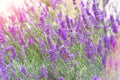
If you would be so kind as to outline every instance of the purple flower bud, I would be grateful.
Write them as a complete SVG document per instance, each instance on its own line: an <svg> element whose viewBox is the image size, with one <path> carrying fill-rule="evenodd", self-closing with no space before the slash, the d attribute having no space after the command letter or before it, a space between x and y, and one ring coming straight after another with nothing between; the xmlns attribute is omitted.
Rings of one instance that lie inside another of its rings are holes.
<svg viewBox="0 0 120 80"><path fill-rule="evenodd" d="M25 50L23 45L21 48L21 54L24 61L26 62L26 59L27 61Z"/></svg>
<svg viewBox="0 0 120 80"><path fill-rule="evenodd" d="M104 32L107 33L109 27L108 26L104 26Z"/></svg>
<svg viewBox="0 0 120 80"><path fill-rule="evenodd" d="M27 44L25 43L25 39L23 34L20 30L20 43L23 45Z"/></svg>
<svg viewBox="0 0 120 80"><path fill-rule="evenodd" d="M104 16L100 13L102 13L98 6L97 5L96 1L94 1L93 6L93 10L95 17L97 21L102 21L103 17Z"/></svg>
<svg viewBox="0 0 120 80"><path fill-rule="evenodd" d="M66 80L62 77L61 77L59 78L57 79L59 80Z"/></svg>
<svg viewBox="0 0 120 80"><path fill-rule="evenodd" d="M118 28L115 23L112 23L112 29L114 33L118 33Z"/></svg>
<svg viewBox="0 0 120 80"><path fill-rule="evenodd" d="M92 58L95 53L96 53L96 49L92 42L92 40L93 39L89 38L85 41L85 50L87 54L88 59L89 58Z"/></svg>
<svg viewBox="0 0 120 80"><path fill-rule="evenodd" d="M62 20L60 24L62 28L66 28L67 24L66 24L65 20Z"/></svg>
<svg viewBox="0 0 120 80"><path fill-rule="evenodd" d="M115 20L113 16L114 15L110 15L110 18L112 29L114 33L118 33L118 26L117 28Z"/></svg>
<svg viewBox="0 0 120 80"><path fill-rule="evenodd" d="M29 37L29 44L31 45L35 44L35 39L31 37L30 39Z"/></svg>
<svg viewBox="0 0 120 80"><path fill-rule="evenodd" d="M62 13L61 11L58 15L59 21L63 20L62 19Z"/></svg>
<svg viewBox="0 0 120 80"><path fill-rule="evenodd" d="M57 62L58 58L58 56L55 51L55 49L51 49L50 51L50 55L52 59L53 62Z"/></svg>
<svg viewBox="0 0 120 80"><path fill-rule="evenodd" d="M56 47L57 51L59 49L61 45L61 41L59 37L57 40Z"/></svg>
<svg viewBox="0 0 120 80"><path fill-rule="evenodd" d="M48 45L50 49L54 47L52 42L50 36L47 36L47 39Z"/></svg>
<svg viewBox="0 0 120 80"><path fill-rule="evenodd" d="M101 80L101 78L97 76L96 77L95 75L93 80Z"/></svg>
<svg viewBox="0 0 120 80"><path fill-rule="evenodd" d="M3 31L0 31L0 45L3 43L5 43L5 38L6 38Z"/></svg>
<svg viewBox="0 0 120 80"><path fill-rule="evenodd" d="M101 40L100 40L97 48L98 52L100 55L101 57L102 55L102 44Z"/></svg>
<svg viewBox="0 0 120 80"><path fill-rule="evenodd" d="M73 5L76 5L76 0L71 0L73 1Z"/></svg>
<svg viewBox="0 0 120 80"><path fill-rule="evenodd" d="M10 46L10 49L12 53L13 58L17 57L17 54L15 49L14 46Z"/></svg>
<svg viewBox="0 0 120 80"><path fill-rule="evenodd" d="M74 44L74 37L70 37L70 46L73 46Z"/></svg>
<svg viewBox="0 0 120 80"><path fill-rule="evenodd" d="M2 80L9 80L10 78L10 76L8 75L4 75L2 78Z"/></svg>
<svg viewBox="0 0 120 80"><path fill-rule="evenodd" d="M39 75L35 75L35 79L40 79L40 76Z"/></svg>
<svg viewBox="0 0 120 80"><path fill-rule="evenodd" d="M20 69L23 74L26 75L27 73L25 66L21 66L21 68Z"/></svg>
<svg viewBox="0 0 120 80"><path fill-rule="evenodd" d="M116 45L116 41L115 36L111 35L110 40L110 42L113 48L114 46L114 49Z"/></svg>
<svg viewBox="0 0 120 80"><path fill-rule="evenodd" d="M67 27L70 28L70 19L68 15L67 14L65 18L66 18Z"/></svg>
<svg viewBox="0 0 120 80"><path fill-rule="evenodd" d="M42 78L47 78L48 76L48 72L45 66L42 66L41 70L41 74Z"/></svg>
<svg viewBox="0 0 120 80"><path fill-rule="evenodd" d="M22 23L26 21L27 21L26 14L25 10L23 8L21 12L20 11L20 16L19 21Z"/></svg>
<svg viewBox="0 0 120 80"><path fill-rule="evenodd" d="M102 63L104 66L105 68L106 66L106 60L107 58L106 53L102 58Z"/></svg>
<svg viewBox="0 0 120 80"><path fill-rule="evenodd" d="M36 12L35 11L35 9L33 5L30 9L31 9L32 13Z"/></svg>
<svg viewBox="0 0 120 80"><path fill-rule="evenodd" d="M60 35L63 40L67 40L68 36L67 30L63 29L64 28L59 28L58 31L59 36Z"/></svg>
<svg viewBox="0 0 120 80"><path fill-rule="evenodd" d="M111 23L114 23L115 21L113 15L110 15L110 19Z"/></svg>
<svg viewBox="0 0 120 80"><path fill-rule="evenodd" d="M42 53L46 53L47 52L44 41L41 39L39 39L40 43L40 46L42 50Z"/></svg>
<svg viewBox="0 0 120 80"><path fill-rule="evenodd" d="M50 0L50 2L52 6L53 9L55 9L57 4L63 3L62 2L62 0Z"/></svg>
<svg viewBox="0 0 120 80"><path fill-rule="evenodd" d="M44 26L45 24L45 20L44 16L41 16L40 19L40 26Z"/></svg>
<svg viewBox="0 0 120 80"><path fill-rule="evenodd" d="M94 27L97 29L99 29L101 27L98 21L95 20L93 23L94 23Z"/></svg>
<svg viewBox="0 0 120 80"><path fill-rule="evenodd" d="M104 37L104 47L108 49L110 49L110 39L106 34Z"/></svg>
<svg viewBox="0 0 120 80"><path fill-rule="evenodd" d="M23 80L20 78L16 79L19 80Z"/></svg>
<svg viewBox="0 0 120 80"><path fill-rule="evenodd" d="M89 29L91 27L90 20L88 19L86 11L83 10L82 17L83 20L86 28Z"/></svg>
<svg viewBox="0 0 120 80"><path fill-rule="evenodd" d="M75 68L76 67L80 64L76 61L75 63L74 63Z"/></svg>
<svg viewBox="0 0 120 80"><path fill-rule="evenodd" d="M16 31L14 26L10 26L9 29L9 31L12 35L13 37L16 33Z"/></svg>

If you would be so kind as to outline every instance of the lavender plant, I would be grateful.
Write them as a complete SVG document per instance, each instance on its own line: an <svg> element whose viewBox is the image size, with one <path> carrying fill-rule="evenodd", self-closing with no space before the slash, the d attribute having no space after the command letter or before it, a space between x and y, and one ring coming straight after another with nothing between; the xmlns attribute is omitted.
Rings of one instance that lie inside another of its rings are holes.
<svg viewBox="0 0 120 80"><path fill-rule="evenodd" d="M76 1L72 0L73 2L74 8L77 13L76 13L74 18L67 14L64 14L61 7L62 6L66 7L62 1L60 0L50 0L50 4L52 7L47 6L49 5L44 5L40 2L38 2L39 4L38 8L32 5L32 7L28 4L26 3L26 10L24 7L20 8L13 8L11 15L7 17L8 21L2 16L0 16L0 33L1 31L0 38L0 63L1 61L0 68L0 79L3 80L100 80L101 74L104 69L106 66L107 59L108 59L110 54L112 53L112 49L116 47L116 37L118 33L119 35L119 27L118 19L116 19L111 15L109 19L106 19L106 12L98 7L98 3L95 0L91 3L84 4L81 0L80 4L81 6L76 6ZM33 2L32 0L30 1Z"/></svg>

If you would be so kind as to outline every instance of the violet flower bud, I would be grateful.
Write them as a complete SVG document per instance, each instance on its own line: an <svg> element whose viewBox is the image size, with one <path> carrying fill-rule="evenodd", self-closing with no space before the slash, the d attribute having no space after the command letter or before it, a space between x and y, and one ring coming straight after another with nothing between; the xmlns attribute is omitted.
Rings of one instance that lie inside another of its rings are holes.
<svg viewBox="0 0 120 80"><path fill-rule="evenodd" d="M101 80L101 78L97 76L96 77L95 75L93 80Z"/></svg>
<svg viewBox="0 0 120 80"><path fill-rule="evenodd" d="M63 77L59 77L58 80L65 80Z"/></svg>
<svg viewBox="0 0 120 80"><path fill-rule="evenodd" d="M21 54L24 61L26 62L26 59L27 61L25 50L23 45L21 48Z"/></svg>
<svg viewBox="0 0 120 80"><path fill-rule="evenodd" d="M41 50L42 48L42 53L46 53L47 52L46 48L45 43L42 39L39 39Z"/></svg>
<svg viewBox="0 0 120 80"><path fill-rule="evenodd" d="M110 42L113 48L114 47L116 46L116 41L115 36L111 35L110 40Z"/></svg>
<svg viewBox="0 0 120 80"><path fill-rule="evenodd" d="M110 39L106 34L104 37L104 47L108 49L110 49Z"/></svg>
<svg viewBox="0 0 120 80"><path fill-rule="evenodd" d="M21 69L21 71L26 77L27 72L26 68L24 67L26 66L21 66L20 71Z"/></svg>
<svg viewBox="0 0 120 80"><path fill-rule="evenodd" d="M35 44L35 39L31 37L30 39L29 37L29 44L31 45Z"/></svg>
<svg viewBox="0 0 120 80"><path fill-rule="evenodd" d="M43 78L47 78L48 76L48 72L46 67L44 66L42 66L41 71L41 77Z"/></svg>

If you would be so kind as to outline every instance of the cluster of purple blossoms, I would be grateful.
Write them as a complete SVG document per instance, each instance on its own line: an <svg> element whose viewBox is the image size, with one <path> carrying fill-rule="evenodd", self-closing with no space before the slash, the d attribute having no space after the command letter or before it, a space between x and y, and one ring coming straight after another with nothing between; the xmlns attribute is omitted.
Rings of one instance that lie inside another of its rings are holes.
<svg viewBox="0 0 120 80"><path fill-rule="evenodd" d="M107 56L112 52L111 50L116 47L116 36L119 31L118 22L111 14L109 20L107 24L104 19L106 18L105 13L106 15L106 12L98 7L96 0L93 0L92 7L87 7L82 1L81 4L81 13L77 13L77 15L73 18L67 14L64 17L62 11L57 12L57 7L60 8L57 5L62 3L62 0L50 0L50 1L52 8L48 7L47 5L43 6L39 5L42 7L37 11L41 11L38 13L34 10L36 9L33 5L31 8L30 6L26 4L30 9L30 11L23 8L18 8L13 11L16 16L11 15L8 20L12 22L11 23L7 30L3 26L2 22L6 23L5 22L5 20L0 16L1 21L0 22L0 79L4 80L8 80L11 79L12 70L9 70L7 66L12 65L14 61L21 61L22 65L27 63L28 62L33 63L31 62L37 63L37 67L40 68L40 72L34 74L30 74L27 70L25 65L20 67L20 72L25 78L29 80L29 78L28 77L37 79L54 80L58 79L59 80L68 80L66 76L62 74L61 70L60 70L55 67L65 67L66 71L65 71L68 75L67 69L71 71L72 73L73 68L81 67L82 63L82 62L86 61L86 65L90 65L88 64L87 64L87 60L97 60L93 62L97 62L98 57L102 60L100 60L104 67L106 66ZM17 74L15 77L19 80L23 80ZM101 80L99 77L95 76L93 80ZM53 72L51 68L48 67L55 65L54 71ZM73 1L73 5L76 6L76 0L71 0ZM50 74L55 71L54 75ZM10 69L14 69L13 65ZM49 10L52 10L56 13L54 13ZM29 24L29 28L27 24ZM77 78L72 78L75 79Z"/></svg>

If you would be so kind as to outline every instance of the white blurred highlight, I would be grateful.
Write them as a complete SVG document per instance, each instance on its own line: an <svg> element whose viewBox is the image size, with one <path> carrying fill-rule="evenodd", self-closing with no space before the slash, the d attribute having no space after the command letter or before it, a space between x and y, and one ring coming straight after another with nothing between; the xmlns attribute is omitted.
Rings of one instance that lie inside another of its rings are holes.
<svg viewBox="0 0 120 80"><path fill-rule="evenodd" d="M0 0L0 14L2 12L4 14L8 14L8 8L11 6L9 5L14 5L15 7L22 6L24 4L24 0Z"/></svg>

